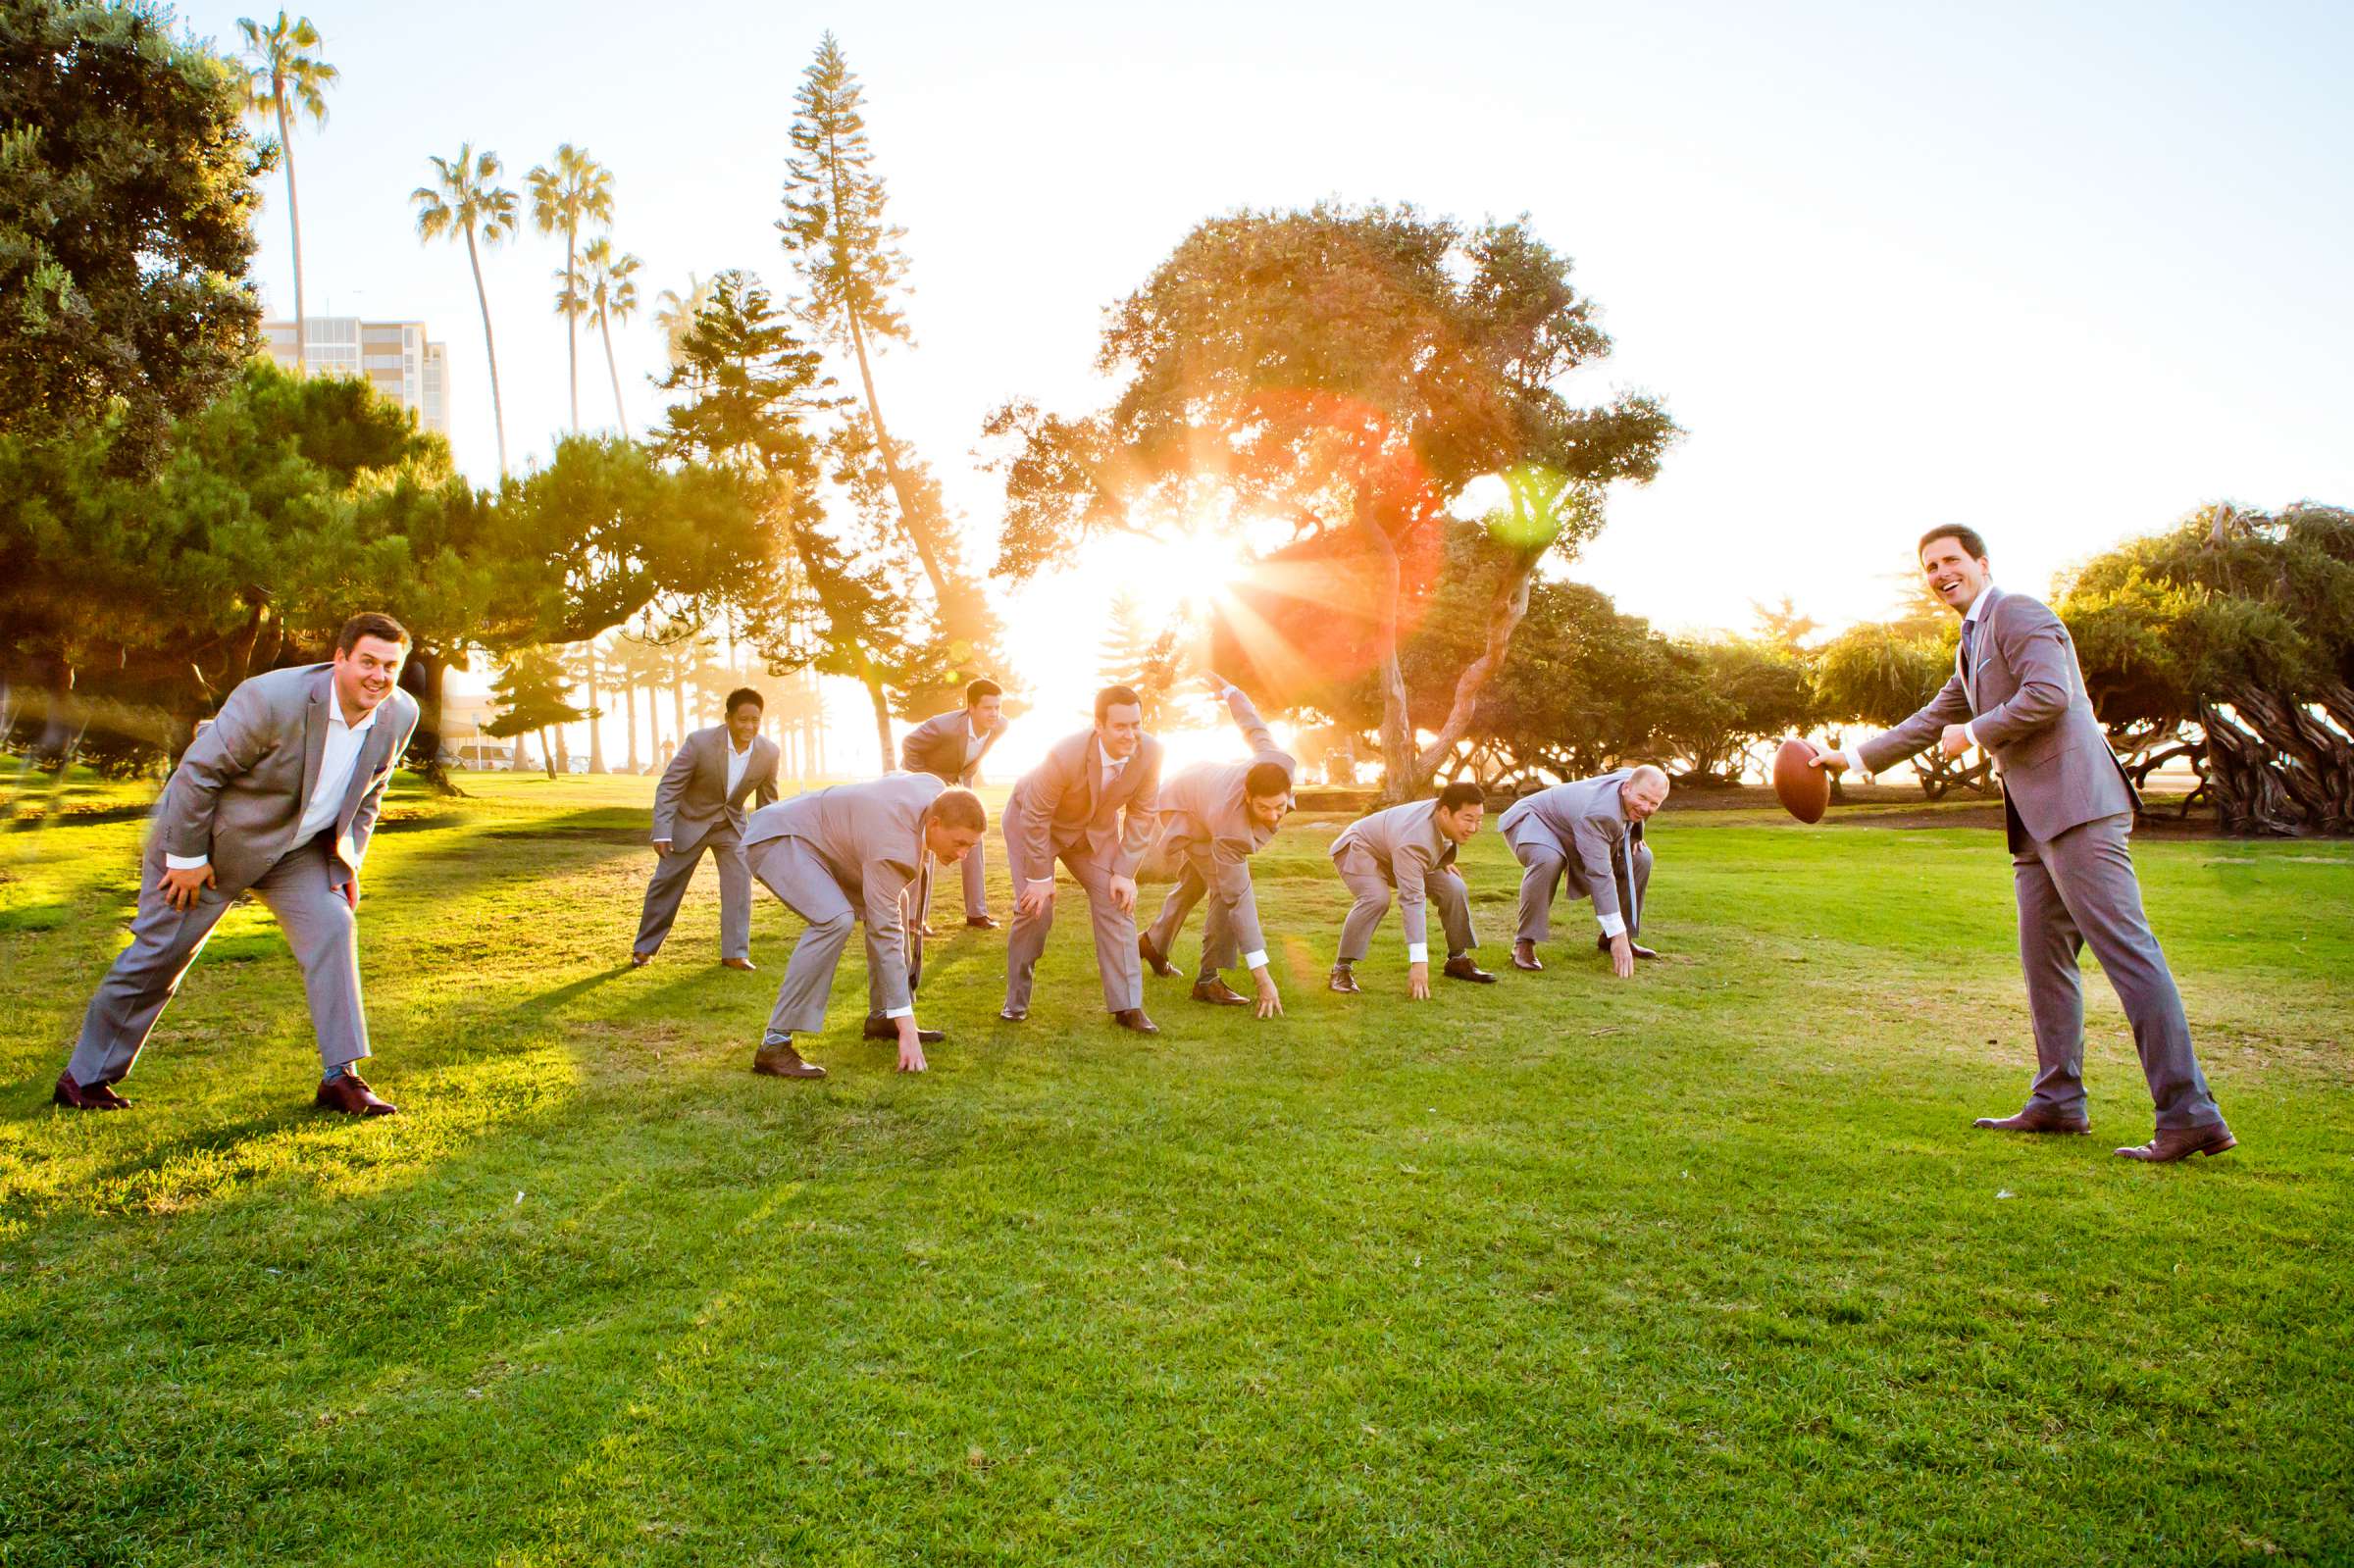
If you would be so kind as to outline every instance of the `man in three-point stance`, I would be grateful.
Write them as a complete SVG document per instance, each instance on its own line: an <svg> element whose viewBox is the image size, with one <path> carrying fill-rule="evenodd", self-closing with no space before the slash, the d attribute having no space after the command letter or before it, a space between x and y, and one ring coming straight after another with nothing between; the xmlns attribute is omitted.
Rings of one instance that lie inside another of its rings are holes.
<svg viewBox="0 0 2354 1568"><path fill-rule="evenodd" d="M721 898L721 963L731 969L750 971L750 875L744 851L745 800L765 806L777 798L778 746L759 733L765 702L757 691L744 686L728 694L725 724L690 733L665 770L654 796L652 840L659 856L644 895L640 926L633 946L633 966L650 963L670 930L685 891L706 848L718 863Z"/></svg>
<svg viewBox="0 0 2354 1568"><path fill-rule="evenodd" d="M1253 1005L1253 1001L1227 986L1221 972L1239 958L1254 977L1256 1017L1280 1016L1281 1000L1271 976L1250 871L1250 858L1273 836L1292 806L1296 759L1276 746L1273 736L1245 693L1214 673L1205 678L1210 689L1224 701L1252 749L1248 762L1202 763L1180 771L1159 793L1160 834L1147 861L1148 876L1176 879L1151 931L1139 937L1139 954L1159 976L1177 975L1167 956L1192 907L1206 894L1210 899L1199 974L1192 999L1222 1005Z"/></svg>
<svg viewBox="0 0 2354 1568"><path fill-rule="evenodd" d="M927 774L890 774L883 779L807 792L758 810L750 818L743 835L752 875L808 923L792 956L753 1071L782 1078L822 1078L825 1070L799 1057L792 1037L820 1029L836 971L853 923L864 922L870 1000L862 1035L898 1043L898 1071L926 1071L922 1045L944 1039L942 1032L918 1029L912 1006L921 947L904 926L906 909L928 890L929 864L959 862L986 831L985 812L978 797Z"/></svg>
<svg viewBox="0 0 2354 1568"><path fill-rule="evenodd" d="M78 1042L53 1092L56 1104L78 1109L124 1109L130 1103L115 1091L220 918L239 892L250 891L272 910L301 969L323 1069L315 1103L337 1113L376 1117L396 1111L360 1078L355 1063L370 1055L357 962L356 932L359 875L388 780L418 722L419 706L395 685L410 639L391 617L368 612L346 621L331 663L269 671L240 683L181 756L157 805L145 851L130 944L116 958L88 1006Z"/></svg>
<svg viewBox="0 0 2354 1568"><path fill-rule="evenodd" d="M1978 1119L1979 1128L2029 1133L2081 1134L2090 1131L2081 1073L2083 1031L2078 953L2089 942L2130 1022L2155 1110L2155 1134L2147 1144L2116 1149L2120 1156L2162 1163L2235 1146L2197 1061L2179 992L2145 915L2127 842L2137 798L2093 714L2070 633L2050 608L2030 597L1995 587L1984 542L1974 531L1959 526L1932 529L1919 540L1919 561L1932 591L1963 619L1955 673L1929 703L1895 729L1840 752L1817 749L1817 766L1870 775L1936 743L1950 757L1976 745L1991 752L2002 780L2019 915L2020 946L2039 1063L2025 1107L2012 1117Z"/></svg>
<svg viewBox="0 0 2354 1568"><path fill-rule="evenodd" d="M1565 877L1573 898L1589 898L1601 928L1597 946L1609 955L1618 978L1631 977L1636 959L1657 959L1657 952L1636 942L1653 864L1653 852L1644 839L1644 824L1663 804L1670 787L1660 768L1647 764L1547 788L1520 798L1500 818L1499 830L1526 870L1519 890L1517 934L1510 960L1515 968L1533 972L1543 967L1535 952L1536 943L1549 939L1551 906L1558 886Z"/></svg>
<svg viewBox="0 0 2354 1568"><path fill-rule="evenodd" d="M962 710L939 715L911 729L901 741L901 770L934 775L948 784L971 788L976 784L982 759L1003 734L1002 688L994 681L979 678L967 685ZM971 850L960 868L966 927L993 931L998 924L989 913L986 895L985 836ZM915 916L926 936L932 936L928 907Z"/></svg>
<svg viewBox="0 0 2354 1568"><path fill-rule="evenodd" d="M1141 698L1133 688L1115 684L1097 693L1094 727L1055 743L1042 762L1017 782L1008 802L1002 826L1016 897L1008 946L1008 984L1000 1018L1013 1023L1026 1019L1037 966L1052 922L1057 859L1080 885L1090 907L1099 971L1107 1007L1116 1025L1145 1034L1159 1033L1142 1007L1143 974L1134 920L1137 868L1154 834L1162 745L1143 731Z"/></svg>
<svg viewBox="0 0 2354 1568"><path fill-rule="evenodd" d="M1449 783L1435 799L1410 802L1358 819L1334 839L1330 852L1337 871L1356 900L1345 920L1328 988L1345 994L1360 992L1353 967L1369 949L1371 936L1395 897L1401 911L1408 952L1408 993L1411 1000L1429 997L1425 901L1437 904L1449 950L1443 973L1453 979L1491 985L1497 977L1480 969L1468 954L1477 944L1470 918L1467 891L1456 862L1459 846L1477 834L1484 812L1484 790L1474 783Z"/></svg>

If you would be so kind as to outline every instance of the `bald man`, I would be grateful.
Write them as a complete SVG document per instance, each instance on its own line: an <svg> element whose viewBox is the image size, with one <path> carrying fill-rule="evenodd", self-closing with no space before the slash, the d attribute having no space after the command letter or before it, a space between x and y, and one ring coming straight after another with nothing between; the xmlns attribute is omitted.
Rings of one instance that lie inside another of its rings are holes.
<svg viewBox="0 0 2354 1568"><path fill-rule="evenodd" d="M1664 804L1670 785L1661 769L1647 764L1546 788L1518 799L1500 819L1500 831L1525 869L1518 899L1518 930L1510 960L1516 969L1540 971L1535 944L1549 939L1551 906L1560 884L1566 878L1573 898L1589 898L1600 926L1597 947L1610 955L1616 976L1630 978L1636 959L1656 959L1657 951L1636 943L1654 854L1644 840L1644 823Z"/></svg>

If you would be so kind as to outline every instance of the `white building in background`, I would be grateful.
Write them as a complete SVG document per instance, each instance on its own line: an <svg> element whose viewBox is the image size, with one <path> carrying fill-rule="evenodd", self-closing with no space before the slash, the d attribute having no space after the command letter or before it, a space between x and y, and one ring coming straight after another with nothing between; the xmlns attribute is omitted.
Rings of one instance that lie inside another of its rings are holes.
<svg viewBox="0 0 2354 1568"><path fill-rule="evenodd" d="M429 341L422 322L372 322L353 317L313 317L306 319L307 339L300 357L304 371L311 375L335 374L365 377L383 396L418 413L423 430L446 435L449 431L447 360L444 343ZM262 327L265 348L279 365L290 371L296 369L295 324L290 321L266 321Z"/></svg>

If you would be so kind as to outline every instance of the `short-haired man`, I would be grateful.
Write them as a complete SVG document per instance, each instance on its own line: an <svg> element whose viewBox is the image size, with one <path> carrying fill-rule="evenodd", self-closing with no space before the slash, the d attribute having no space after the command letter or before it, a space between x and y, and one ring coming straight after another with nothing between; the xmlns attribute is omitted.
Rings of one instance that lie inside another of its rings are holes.
<svg viewBox="0 0 2354 1568"><path fill-rule="evenodd" d="M1176 879L1151 930L1138 938L1140 955L1158 975L1177 975L1167 956L1193 906L1206 894L1210 900L1194 1000L1220 1005L1254 1005L1225 983L1221 972L1239 959L1254 978L1256 1016L1263 1019L1282 1014L1280 996L1271 975L1250 871L1250 858L1272 838L1292 807L1297 759L1281 749L1248 697L1221 676L1204 677L1209 689L1224 701L1251 748L1247 762L1200 763L1176 773L1159 793L1159 835L1145 863L1148 877Z"/></svg>
<svg viewBox="0 0 2354 1568"><path fill-rule="evenodd" d="M928 863L959 861L987 829L979 797L928 774L893 774L881 779L807 792L753 812L744 835L751 869L760 882L808 923L791 959L752 1068L762 1075L815 1080L825 1070L800 1058L792 1037L821 1029L836 971L853 922L865 924L870 997L863 1037L897 1041L899 1071L921 1073L928 1067L921 1046L943 1039L943 1033L919 1029L912 1006L921 950L904 925L905 908L929 878Z"/></svg>
<svg viewBox="0 0 2354 1568"><path fill-rule="evenodd" d="M275 915L302 973L323 1070L315 1103L334 1112L377 1117L396 1111L359 1077L355 1063L370 1055L357 962L356 932L359 875L388 780L418 722L419 706L396 683L409 644L408 632L389 616L364 612L342 625L332 662L267 672L241 683L182 754L155 809L128 946L116 958L88 1006L78 1042L54 1090L55 1103L78 1109L123 1109L129 1103L115 1092L217 922L239 892L252 891Z"/></svg>
<svg viewBox="0 0 2354 1568"><path fill-rule="evenodd" d="M946 784L970 788L977 784L980 763L1004 732L1001 685L984 677L966 685L962 710L936 716L911 729L902 738L900 764L903 772L932 774ZM987 909L985 838L976 842L961 866L965 923L970 929L993 930L998 926ZM916 917L926 936L931 936L928 907Z"/></svg>
<svg viewBox="0 0 2354 1568"><path fill-rule="evenodd" d="M759 733L765 703L759 691L744 686L729 693L725 705L726 723L691 733L681 744L658 784L653 810L652 839L658 858L644 894L640 931L633 944L632 965L650 963L668 934L688 885L706 849L717 861L721 895L720 949L724 967L750 972L750 875L744 851L745 800L765 806L777 798L778 746Z"/></svg>
<svg viewBox="0 0 2354 1568"><path fill-rule="evenodd" d="M1644 826L1669 794L1669 782L1661 768L1645 764L1538 790L1517 800L1500 818L1499 830L1525 870L1518 898L1518 925L1511 960L1516 969L1540 971L1535 945L1550 938L1550 910L1558 885L1566 878L1572 898L1589 898L1601 929L1597 943L1620 979L1632 976L1636 959L1657 959L1657 952L1636 942L1653 865L1653 852L1644 839Z"/></svg>
<svg viewBox="0 0 2354 1568"><path fill-rule="evenodd" d="M1099 971L1107 1009L1118 1026L1148 1035L1159 1033L1143 1008L1143 972L1135 931L1136 872L1155 829L1161 744L1143 730L1142 698L1132 687L1114 684L1096 694L1094 727L1056 742L1039 765L1015 783L1002 827L1016 897L1008 946L1008 984L1000 1018L1013 1023L1026 1019L1037 966L1052 922L1057 858L1079 884L1090 906Z"/></svg>
<svg viewBox="0 0 2354 1568"><path fill-rule="evenodd" d="M1951 526L1931 529L1918 544L1921 568L1932 592L1963 619L1955 673L1931 701L1895 729L1839 752L1817 748L1816 766L1873 774L1934 744L1955 758L1974 744L1991 753L2002 781L2019 916L2021 952L2039 1063L2025 1107L2011 1117L1978 1119L1980 1129L2081 1135L2090 1129L2081 1075L2083 1029L2078 954L2088 941L2129 1019L2156 1114L2152 1141L2115 1151L2123 1157L2161 1162L2226 1151L2236 1144L2203 1078L2176 985L2146 918L2127 841L2138 799L2092 711L2069 631L2041 601L1995 587L1985 543L1973 530Z"/></svg>
<svg viewBox="0 0 2354 1568"><path fill-rule="evenodd" d="M1484 814L1485 790L1473 782L1449 783L1435 799L1410 802L1358 819L1334 839L1329 854L1356 900L1345 920L1328 988L1350 995L1361 991L1353 968L1368 951L1372 936L1396 895L1407 942L1409 998L1429 997L1425 901L1437 904L1449 951L1442 973L1453 979L1491 985L1497 977L1479 968L1469 954L1478 945L1470 918L1467 890L1457 863L1459 846L1477 834Z"/></svg>

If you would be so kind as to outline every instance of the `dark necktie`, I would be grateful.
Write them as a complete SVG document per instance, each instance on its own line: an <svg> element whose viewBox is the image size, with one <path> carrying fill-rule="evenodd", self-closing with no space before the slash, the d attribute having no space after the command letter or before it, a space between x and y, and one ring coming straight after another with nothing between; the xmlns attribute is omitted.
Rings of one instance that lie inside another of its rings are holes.
<svg viewBox="0 0 2354 1568"><path fill-rule="evenodd" d="M1965 621L1960 643L1960 662L1963 679L1967 688L1971 681L1974 662L1973 649L1975 627L1974 621Z"/></svg>

